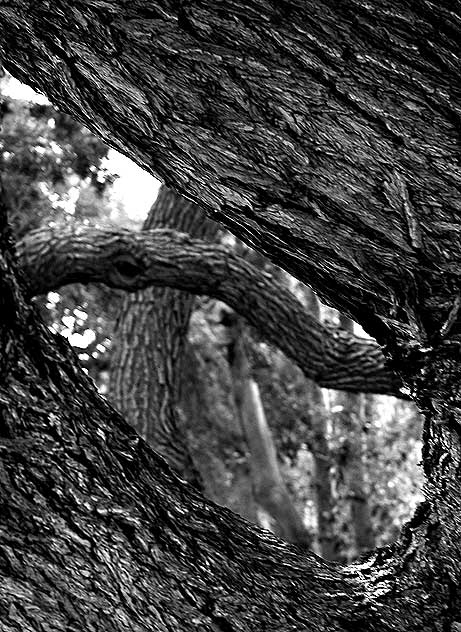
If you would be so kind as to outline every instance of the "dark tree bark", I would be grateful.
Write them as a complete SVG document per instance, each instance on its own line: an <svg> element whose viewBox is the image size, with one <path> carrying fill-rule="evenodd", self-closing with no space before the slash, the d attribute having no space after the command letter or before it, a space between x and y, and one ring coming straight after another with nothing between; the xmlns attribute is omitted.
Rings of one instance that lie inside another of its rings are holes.
<svg viewBox="0 0 461 632"><path fill-rule="evenodd" d="M0 604L9 628L34 629L53 620L54 628L156 629L249 629L388 630L452 630L460 626L461 547L460 430L461 426L460 295L461 250L459 140L461 97L459 86L461 11L458 3L403 0L397 7L386 0L305 3L253 0L212 3L132 2L93 0L42 2L10 0L0 6L0 50L8 70L45 92L110 142L223 220L236 234L250 241L384 343L425 417L423 457L427 500L403 531L399 543L370 557L364 565L343 570L263 536L184 488L92 390L48 332L37 328L17 292L2 245L0 277L2 372L9 371L2 384L2 554Z"/></svg>
<svg viewBox="0 0 461 632"><path fill-rule="evenodd" d="M458 169L460 92L458 88L461 23L459 7L448 0L437 3L403 1L396 10L383 0L371 4L361 0L324 0L314 5L304 3L226 0L217 4L196 0L186 5L168 0L128 3L121 0L84 2L61 0L50 3L27 0L10 0L0 8L0 50L7 70L49 95L52 100L173 187L217 215L237 234L267 252L277 263L312 285L379 338L423 345L436 339L458 295L459 241L453 221L457 216L461 174Z"/></svg>
<svg viewBox="0 0 461 632"><path fill-rule="evenodd" d="M98 394L81 370L68 344L39 323L33 309L24 302L16 278L3 213L0 226L0 345L1 460L0 465L0 619L4 630L115 630L239 630L304 628L342 630L359 616L353 606L367 582L321 563L316 557L248 525L230 512L214 505L174 476L168 466Z"/></svg>
<svg viewBox="0 0 461 632"><path fill-rule="evenodd" d="M200 477L192 461L183 424L178 413L178 405L184 348L191 313L195 298L192 294L165 287L156 287L138 291L125 297L114 335L115 349L111 372L110 397L115 406L144 439L155 448L179 474L188 480L199 483ZM207 219L202 210L193 203L163 187L146 220L143 229L170 228L201 238L214 238L219 229L217 224Z"/></svg>
<svg viewBox="0 0 461 632"><path fill-rule="evenodd" d="M402 382L388 367L381 349L375 341L362 339L335 327L321 323L307 311L299 300L273 275L263 272L224 246L204 242L174 231L162 229L140 232L91 228L82 224L56 228L44 228L33 231L18 244L19 259L30 295L43 293L72 282L102 282L109 286L133 292L151 285L176 288L196 294L205 294L223 301L248 320L268 342L276 346L297 363L306 375L323 387L362 392L384 393L405 397L400 390Z"/></svg>
<svg viewBox="0 0 461 632"><path fill-rule="evenodd" d="M453 622L455 602L442 593L446 586L434 573L431 543L417 544L418 533L428 516L422 511L406 529L400 546L375 555L359 568L330 566L309 553L283 543L239 520L236 516L212 504L174 476L167 466L99 395L77 367L77 360L67 343L38 323L33 310L24 303L12 270L12 258L6 242L4 221L0 233L0 345L1 458L0 465L0 615L4 630L115 630L220 629L251 630L270 629L355 630L430 629L435 618Z"/></svg>

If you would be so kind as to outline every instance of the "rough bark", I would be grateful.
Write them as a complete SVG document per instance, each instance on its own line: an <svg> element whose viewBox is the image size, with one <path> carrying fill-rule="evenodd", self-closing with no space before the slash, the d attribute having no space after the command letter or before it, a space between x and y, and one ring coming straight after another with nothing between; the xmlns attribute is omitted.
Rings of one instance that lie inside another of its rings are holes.
<svg viewBox="0 0 461 632"><path fill-rule="evenodd" d="M291 498L281 473L273 440L266 418L258 386L252 376L250 364L248 357L246 337L247 333L241 320L237 320L232 328L231 339L229 346L229 358L232 374L236 406L245 435L250 455L250 465L255 499L276 523L277 533L287 541L312 547L313 537L304 524Z"/></svg>
<svg viewBox="0 0 461 632"><path fill-rule="evenodd" d="M250 322L270 343L275 345L298 364L305 374L323 387L363 392L385 393L405 397L401 391L401 379L388 368L381 348L374 341L362 339L327 324L322 324L307 311L299 300L273 275L263 272L225 247L201 241L171 230L159 229L140 232L91 228L83 224L34 230L18 244L19 259L30 295L43 293L72 282L102 282L109 286L135 292L150 285L174 287L197 294L206 294L225 302Z"/></svg>
<svg viewBox="0 0 461 632"><path fill-rule="evenodd" d="M173 475L167 464L148 447L96 391L77 366L77 360L67 343L38 323L32 308L24 303L12 270L12 258L5 246L5 223L0 230L0 345L1 458L0 465L0 616L5 631L67 630L211 630L310 629L319 631L352 630L383 631L432 629L434 620L448 626L456 615L457 568L451 545L444 540L447 532L454 536L451 523L443 527L432 521L432 529L440 529L438 541L424 538L432 518L425 508L405 530L400 546L376 554L359 567L335 567L296 547L281 542L238 519L235 515L209 502ZM455 486L454 477L446 481Z"/></svg>
<svg viewBox="0 0 461 632"><path fill-rule="evenodd" d="M114 335L115 351L112 365L110 385L110 399L125 418L167 461L178 473L188 480L200 481L200 477L192 462L184 428L177 411L181 378L184 347L191 313L195 298L192 294L165 287L144 289L128 295L124 298ZM193 203L162 187L142 229L171 228L198 238L215 237L219 229L217 224L207 219L203 211Z"/></svg>
<svg viewBox="0 0 461 632"><path fill-rule="evenodd" d="M461 10L449 0L436 3L403 1L396 9L385 0L376 2L323 0L314 5L288 0L282 4L264 0L226 0L217 4L197 0L184 4L169 0L126 2L119 0L74 1L38 2L34 0L9 0L0 6L0 51L8 71L44 92L56 103L165 182L222 219L233 232L268 253L280 265L306 281L381 340L394 339L424 346L437 339L458 294L460 247L457 224L461 175L458 165L461 95L458 86L460 60ZM460 333L461 323L455 318L454 331Z"/></svg>
<svg viewBox="0 0 461 632"><path fill-rule="evenodd" d="M10 0L0 6L0 50L9 71L44 91L99 134L196 201L304 281L388 346L388 350L425 416L423 457L427 499L394 547L377 553L363 566L342 570L256 536L254 531L189 493L168 475L143 444L133 448L124 424L99 401L70 365L46 331L38 334L19 298L1 252L2 367L11 373L1 392L9 411L4 427L2 470L9 476L1 489L9 514L1 513L2 538L14 552L1 567L6 579L0 586L3 612L10 628L17 617L67 620L80 619L77 629L105 617L108 626L166 628L217 627L232 629L267 629L440 630L457 629L461 604L460 484L461 364L459 355L461 246L459 145L461 12L458 3L403 0L400 4L359 0L273 3L260 0L179 3L109 0L38 2ZM144 520L143 543L166 542L155 563L135 537L122 534L123 515ZM69 522L95 542L90 556L80 540L79 549L61 567L53 560L72 545ZM120 500L115 511L95 516L94 503L107 507L107 498ZM40 608L28 607L40 567ZM122 598L106 608L95 604L95 595L108 605L116 584ZM150 604L160 604L166 623L146 610ZM136 599L123 590L136 573ZM34 511L25 511L36 488L40 488ZM48 527L54 537L40 538L38 528ZM158 484L148 466L158 463ZM85 502L74 501L83 485Z"/></svg>
<svg viewBox="0 0 461 632"><path fill-rule="evenodd" d="M335 423L339 432L343 438L338 455L338 464L340 485L345 492L350 511L350 526L356 551L359 555L365 551L373 549L375 544L369 499L369 493L365 479L364 456L363 401L362 395L347 393L338 393L334 404L342 408L335 416ZM353 332L354 323L346 317L340 316L340 325L346 330Z"/></svg>

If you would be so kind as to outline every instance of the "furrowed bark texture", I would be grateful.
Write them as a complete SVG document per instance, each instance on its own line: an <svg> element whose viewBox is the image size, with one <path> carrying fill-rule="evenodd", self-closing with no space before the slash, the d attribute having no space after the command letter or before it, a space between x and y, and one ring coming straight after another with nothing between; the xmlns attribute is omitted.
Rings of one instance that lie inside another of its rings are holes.
<svg viewBox="0 0 461 632"><path fill-rule="evenodd" d="M291 498L281 473L273 440L266 418L259 389L251 374L251 368L246 348L247 344L245 327L240 319L231 327L231 341L229 345L229 359L233 380L236 406L245 435L250 455L250 465L255 499L275 522L279 535L288 541L301 544L307 547L312 547L313 537L304 524Z"/></svg>
<svg viewBox="0 0 461 632"><path fill-rule="evenodd" d="M31 309L22 304L7 258L2 250L0 279L2 316L0 331L3 352L1 358L1 458L0 613L3 630L122 630L213 629L226 624L228 629L251 629L258 608L254 602L251 613L242 611L235 589L243 574L241 552L254 556L256 565L248 579L261 608L258 584L268 570L264 561L256 561L266 548L278 551L278 562L273 568L275 602L270 616L264 603L264 619L279 618L278 605L288 592L276 580L278 564L296 563L289 572L301 580L309 563L307 557L299 566L295 551L263 534L260 544L256 530L247 531L247 525L207 502L173 477L165 463L147 447L97 393L77 369L75 359L68 346L37 325ZM237 545L232 571L229 575L224 550L231 551L234 538ZM223 597L223 611L217 602L230 588L236 619L231 623L229 600ZM213 514L219 519L215 526L206 526ZM216 552L215 562L207 561L213 548ZM193 576L197 564L201 577ZM191 524L189 512L196 516ZM65 564L65 577L60 567Z"/></svg>
<svg viewBox="0 0 461 632"><path fill-rule="evenodd" d="M109 286L135 292L135 298L125 300L133 303L146 294L137 291L150 285L173 287L196 294L205 294L223 301L248 320L268 342L276 346L297 363L306 375L323 387L363 392L391 394L402 397L400 378L388 368L382 350L374 341L363 339L326 324L322 324L306 310L300 301L274 276L262 271L224 246L204 242L181 233L165 229L145 230L141 232L92 228L82 225L38 229L30 233L18 245L20 264L30 295L44 293L71 282L102 282ZM166 294L178 295L174 290L149 290L154 296ZM188 212L197 207L189 202ZM193 222L189 216L183 222Z"/></svg>
<svg viewBox="0 0 461 632"><path fill-rule="evenodd" d="M7 0L0 8L0 50L7 70L46 93L55 102L172 187L216 214L234 233L268 253L280 265L303 279L381 339L391 330L393 338L425 344L438 335L458 293L460 246L458 228L452 225L460 210L459 132L461 93L459 88L461 8L450 0L399 3L325 0L315 3L227 0L215 4L199 0L185 4L166 0L126 2L119 0L69 1Z"/></svg>
<svg viewBox="0 0 461 632"><path fill-rule="evenodd" d="M223 221L237 235L255 245L386 344L425 417L423 457L427 500L404 530L398 546L375 554L363 568L370 590L354 600L350 581L340 582L341 595L328 587L330 572L302 570L301 585L297 573L305 558L283 557L264 543L237 547L253 531L237 526L224 535L217 510L206 514L192 551L187 547L188 537L170 536L168 552L176 551L175 581L182 591L187 577L194 591L178 605L165 596L167 617L184 617L184 629L191 629L192 607L204 603L204 584L218 585L220 577L237 601L215 596L214 616L231 619L235 629L285 628L375 630L449 630L459 626L461 567L460 430L461 426L460 295L461 245L460 203L461 173L459 166L461 91L459 87L461 24L461 7L450 0L391 3L387 0L325 0L315 3L256 0L209 2L94 0L54 1L8 0L0 5L0 52L9 71L38 88L104 138ZM79 394L67 389L51 356L57 352L48 334L29 336L5 270L1 289L8 330L1 334L25 355L11 365L12 376L3 397L12 411L30 410L31 402L46 401L55 414L66 415L64 441L54 438L37 458L37 450L56 428L39 413L12 416L13 439L1 464L9 473L8 509L21 518L21 530L0 515L15 556L5 572L19 605L42 564L32 564L33 555L53 555L52 540L32 540L39 529L23 508L30 500L26 490L54 469L52 447L72 461L72 449L91 428L90 452L101 444L107 418L96 398L83 418ZM179 488L175 482L155 510L166 511L164 523L145 509L146 496L158 498L149 470L141 467L128 502L133 513L147 511L149 522L162 531L173 515L182 535L195 524L193 514L183 523L171 505ZM87 577L101 568L93 553L82 576L79 556L71 570L72 599L64 601L91 621L94 586ZM123 495L127 436L120 430L123 457L110 449L91 455L91 467L109 467L106 486L110 499ZM9 619L19 616L59 616L62 590L40 600L41 610L10 608L4 581L0 589ZM44 523L53 515L60 534L71 506L68 481L57 490L66 503L51 504L47 496L41 513ZM103 565L117 558L117 571L111 576L110 591L136 541L131 537L127 548L112 545ZM250 559L256 560L249 584L258 590L250 608L237 610L236 602L248 603L248 592L240 591ZM218 542L208 565L191 566L194 555ZM89 493L77 508L99 525L103 519L93 517ZM290 610L294 584L302 593L303 603ZM269 572L271 590L256 581L262 568ZM156 603L149 583L139 605ZM11 363L12 345L3 348L2 363ZM87 473L81 484L98 484L99 477ZM139 558L141 569L152 568L152 558ZM78 474L59 461L71 481ZM40 432L26 432L27 423L40 425ZM139 447L142 462L149 463L149 452ZM212 566L224 549L231 553ZM85 585L78 602L74 590ZM316 588L304 586L312 577ZM334 582L342 571L333 568ZM19 576L24 563L28 574Z"/></svg>
<svg viewBox="0 0 461 632"><path fill-rule="evenodd" d="M195 297L191 294L166 287L155 287L138 291L125 297L114 335L115 350L111 374L110 397L115 406L137 431L144 438L157 450L178 473L190 481L199 481L200 477L192 461L186 438L185 431L177 410L182 369L184 346ZM203 211L193 203L163 187L144 224L143 230L168 228L187 233L198 238L215 238L219 229L217 224L207 219ZM126 258L124 262L125 269L129 264Z"/></svg>

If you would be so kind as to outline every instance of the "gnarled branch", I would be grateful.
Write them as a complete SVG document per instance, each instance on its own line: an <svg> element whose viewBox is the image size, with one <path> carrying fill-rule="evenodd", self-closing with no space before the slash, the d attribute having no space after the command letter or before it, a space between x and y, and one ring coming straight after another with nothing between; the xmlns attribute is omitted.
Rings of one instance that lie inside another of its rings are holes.
<svg viewBox="0 0 461 632"><path fill-rule="evenodd" d="M40 294L73 282L100 282L132 292L152 285L173 287L196 294L204 294L223 301L248 320L268 342L278 347L300 367L308 378L315 380L320 386L355 392L370 392L400 396L400 380L386 365L382 351L375 341L361 338L331 325L321 323L312 316L295 296L271 275L256 268L224 246L208 243L171 230L132 231L95 228L83 224L39 229L30 233L18 245L20 261L30 295Z"/></svg>

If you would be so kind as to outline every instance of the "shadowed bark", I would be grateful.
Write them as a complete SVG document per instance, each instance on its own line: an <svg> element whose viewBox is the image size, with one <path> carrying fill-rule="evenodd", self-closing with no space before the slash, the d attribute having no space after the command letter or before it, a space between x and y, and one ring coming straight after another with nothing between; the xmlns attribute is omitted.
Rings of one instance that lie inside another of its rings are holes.
<svg viewBox="0 0 461 632"><path fill-rule="evenodd" d="M420 630L437 616L453 622L457 592L445 593L455 579L456 565L444 576L449 551L458 543L445 541L445 532L452 532L452 516L446 512L444 525L434 523L427 505L404 530L401 542L386 551L377 553L359 567L343 568L331 565L248 525L226 510L218 508L175 478L164 461L149 448L95 390L78 368L77 359L67 343L38 323L32 309L23 301L10 265L12 258L5 248L5 224L0 233L0 345L1 458L0 465L0 617L6 630L66 630L92 627L97 630L150 630L216 628L231 630L284 629L390 631L398 624L403 629ZM430 524L442 536L436 541L424 537Z"/></svg>
<svg viewBox="0 0 461 632"><path fill-rule="evenodd" d="M195 298L192 294L164 287L139 290L125 296L114 334L115 350L112 365L110 385L110 398L116 407L133 426L167 461L178 473L188 480L198 482L200 477L192 462L183 425L177 412L185 341ZM215 237L219 229L217 224L207 219L202 210L193 203L163 187L144 224L143 229L169 228L207 239Z"/></svg>
<svg viewBox="0 0 461 632"><path fill-rule="evenodd" d="M51 620L54 628L157 629L248 629L391 630L455 629L460 626L461 547L460 430L461 426L460 295L461 249L459 143L461 14L458 4L402 1L397 7L386 0L305 3L226 0L222 3L190 2L55 1L10 0L0 6L0 51L8 70L44 91L104 138L198 203L302 280L385 344L425 417L423 458L427 498L394 547L374 553L362 567L337 568L262 535L186 490L93 392L65 355L67 347L36 326L18 295L2 249L0 268L0 370L9 372L2 384L2 507L2 556L0 594L2 618L10 628L35 629Z"/></svg>
<svg viewBox="0 0 461 632"><path fill-rule="evenodd" d="M105 139L157 175L170 186L215 214L238 236L264 250L275 262L304 280L379 339L423 345L436 340L458 294L459 234L452 221L458 217L461 174L458 168L461 95L459 88L461 12L450 0L434 3L404 1L396 10L385 0L305 3L227 0L218 4L196 0L184 6L170 0L145 1L74 2L70 11L68 1L9 0L0 7L0 50L5 66L12 74L35 86ZM460 333L461 323L455 318L454 330Z"/></svg>
<svg viewBox="0 0 461 632"><path fill-rule="evenodd" d="M275 277L258 269L226 247L204 242L175 231L158 229L141 232L92 228L82 225L33 230L18 245L19 258L30 294L44 293L68 283L94 281L133 292L151 285L176 288L198 294L206 294L225 302L243 316L272 344L276 346L297 363L307 376L322 386L354 391L392 394L405 397L400 391L401 381L387 366L382 350L374 341L363 339L326 324L322 324L306 310L300 301ZM150 290L159 295L167 290ZM189 211L196 207L187 201Z"/></svg>
<svg viewBox="0 0 461 632"><path fill-rule="evenodd" d="M217 507L174 476L167 465L100 396L78 366L77 358L66 342L39 323L33 309L24 302L14 276L3 213L0 217L0 345L1 458L0 463L0 618L5 631L67 630L159 630L229 629L248 630L279 625L282 611L288 606L282 627L308 626L313 619L324 627L331 620L333 631L342 629L340 607L350 612L353 595L360 593L359 583L321 563L318 559L249 525L227 510ZM250 608L241 607L250 598Z"/></svg>

